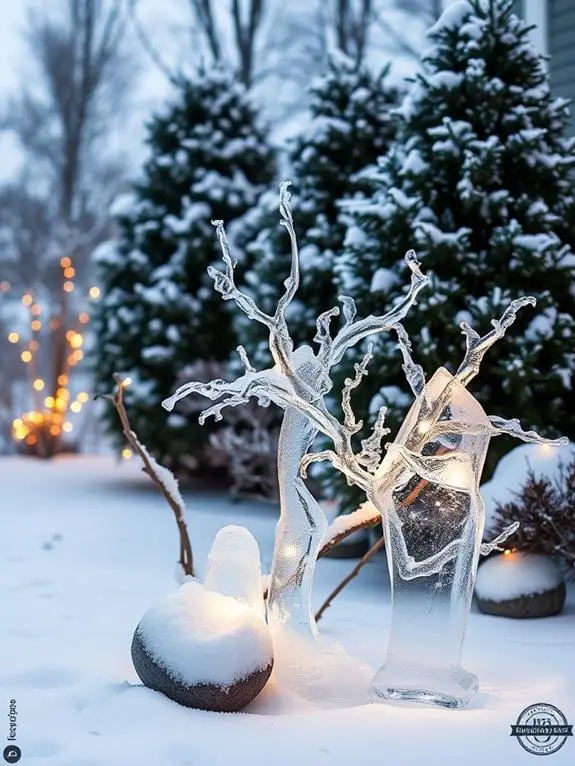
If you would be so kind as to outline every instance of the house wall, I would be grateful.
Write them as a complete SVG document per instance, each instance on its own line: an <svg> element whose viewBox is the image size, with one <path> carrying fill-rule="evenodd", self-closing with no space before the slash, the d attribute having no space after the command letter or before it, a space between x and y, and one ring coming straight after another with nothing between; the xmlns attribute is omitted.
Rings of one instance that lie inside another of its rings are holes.
<svg viewBox="0 0 575 766"><path fill-rule="evenodd" d="M572 100L571 111L571 125L572 133L575 134L575 0L547 0L547 19L550 60L550 73L552 89L555 94Z"/></svg>
<svg viewBox="0 0 575 766"><path fill-rule="evenodd" d="M575 0L514 0L515 12L531 25L537 25L531 34L532 40L537 49L542 55L550 57L549 70L551 85L554 95L570 99L573 102L571 106L571 132L575 136Z"/></svg>

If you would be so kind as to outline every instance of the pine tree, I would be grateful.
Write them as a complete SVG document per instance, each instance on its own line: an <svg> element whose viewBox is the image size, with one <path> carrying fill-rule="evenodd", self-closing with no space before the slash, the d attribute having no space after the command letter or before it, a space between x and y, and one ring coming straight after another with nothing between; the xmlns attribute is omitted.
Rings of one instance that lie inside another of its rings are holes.
<svg viewBox="0 0 575 766"><path fill-rule="evenodd" d="M345 225L340 221L339 201L350 193L354 174L387 150L395 134L395 126L389 112L398 102L398 90L387 82L388 67L375 77L363 66L358 68L355 62L341 54L333 54L329 62L327 72L310 85L310 125L290 144L287 161L293 182L294 216L300 249L301 283L298 299L291 304L288 316L291 334L296 343L312 343L317 315L337 304L337 291L333 277L334 258L344 245ZM290 266L289 241L283 228L279 226L278 193L275 189L263 196L255 214L248 214L242 235L244 242L255 236L248 249L255 265L246 275L246 280L259 306L273 314ZM242 317L238 321L239 334L255 361L260 363L267 353L267 338L264 328ZM362 188L361 182L357 181L354 188Z"/></svg>
<svg viewBox="0 0 575 766"><path fill-rule="evenodd" d="M273 157L248 94L229 71L216 69L199 71L193 79L180 81L173 103L150 121L147 141L151 154L132 196L117 203L114 211L119 229L118 239L99 249L95 256L101 280L103 297L96 314L96 343L95 366L98 392L110 391L114 371L130 376L133 384L126 389L126 403L135 431L156 457L176 469L182 458L201 459L210 429L198 425L197 418L165 413L160 402L171 393L184 365L227 360L236 343L229 313L207 273L207 267L222 257L212 220L233 221L250 209L273 178ZM110 413L110 426L121 440L115 416Z"/></svg>
<svg viewBox="0 0 575 766"><path fill-rule="evenodd" d="M569 119L567 101L552 97L544 63L528 42L529 28L512 13L512 0L469 0L450 6L429 34L433 47L423 57L423 67L401 107L398 140L387 158L364 172L362 180L371 183L371 193L350 205L346 246L335 267L341 291L354 295L361 315L377 310L396 300L405 283L403 254L414 247L432 281L405 323L413 343L415 356L430 376L439 365L456 370L465 347L458 323L466 321L482 333L488 331L491 317L500 314L511 298L533 294L538 300L536 310L523 312L506 340L490 351L471 390L488 413L511 417L520 412L523 426L539 428L547 435L575 436L575 412L572 406L572 372L575 359L574 284L575 211L572 170L575 164L575 142L565 137ZM354 397L354 410L370 423L381 404L389 405L388 421L394 435L410 404L395 338L390 335L378 338L370 375ZM484 477L488 476L499 457L513 446L509 439L494 440ZM362 496L338 484L351 506Z"/></svg>

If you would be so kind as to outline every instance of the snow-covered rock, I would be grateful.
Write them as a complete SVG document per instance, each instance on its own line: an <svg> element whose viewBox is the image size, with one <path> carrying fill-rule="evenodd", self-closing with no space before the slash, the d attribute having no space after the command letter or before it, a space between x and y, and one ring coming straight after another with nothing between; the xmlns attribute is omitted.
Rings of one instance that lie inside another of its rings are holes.
<svg viewBox="0 0 575 766"><path fill-rule="evenodd" d="M189 578L174 591L150 607L137 626L131 648L134 667L144 684L185 706L215 711L237 711L253 700L265 686L273 668L273 649L271 636L266 623L262 588L259 546L247 528L230 525L219 530L210 549L204 585Z"/></svg>

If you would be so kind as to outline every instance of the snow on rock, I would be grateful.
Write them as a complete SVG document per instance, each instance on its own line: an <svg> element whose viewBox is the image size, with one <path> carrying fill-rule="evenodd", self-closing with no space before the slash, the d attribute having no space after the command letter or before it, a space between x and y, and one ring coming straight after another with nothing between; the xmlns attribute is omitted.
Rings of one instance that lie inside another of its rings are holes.
<svg viewBox="0 0 575 766"><path fill-rule="evenodd" d="M251 608L263 618L265 617L265 605L263 597L259 547L254 537L244 526L229 525L219 530L210 550L204 581L205 587L231 597Z"/></svg>
<svg viewBox="0 0 575 766"><path fill-rule="evenodd" d="M533 470L538 477L545 476L553 481L558 475L560 462L567 463L575 457L575 444L570 443L566 446L554 446L546 444L524 444L517 447L502 458L498 464L492 479L481 487L481 494L486 507L486 531L488 531L494 515L495 505L504 504L514 499L514 493L519 491L526 480L529 469Z"/></svg>
<svg viewBox="0 0 575 766"><path fill-rule="evenodd" d="M228 688L235 682L271 664L273 656L271 637L264 621L255 611L235 599L208 589L196 582L188 581L150 607L139 623L138 629L146 649L169 674L173 679L189 686L204 684L216 684L223 689Z"/></svg>
<svg viewBox="0 0 575 766"><path fill-rule="evenodd" d="M481 599L498 602L515 599L524 596L553 590L564 581L558 567L552 559L545 555L514 552L507 555L501 554L487 560L479 567L476 579L475 593Z"/></svg>

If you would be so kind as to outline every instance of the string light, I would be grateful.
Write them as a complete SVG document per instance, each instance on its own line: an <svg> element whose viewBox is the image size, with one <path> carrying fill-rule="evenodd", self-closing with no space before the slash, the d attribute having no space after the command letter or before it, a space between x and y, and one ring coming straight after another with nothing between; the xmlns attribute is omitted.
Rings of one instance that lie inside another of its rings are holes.
<svg viewBox="0 0 575 766"><path fill-rule="evenodd" d="M8 343L17 344L22 342L24 347L20 354L21 361L26 364L44 360L44 354L39 358L34 354L41 351L40 346L44 336L39 334L44 327L54 333L54 351L56 360L60 360L61 367L56 369L56 390L46 390L50 382L38 375L35 369L30 378L31 389L35 392L43 392L37 408L23 413L12 421L12 435L14 439L41 451L47 448L46 439L57 439L63 433L71 433L75 426L67 418L68 413L80 413L90 397L86 391L80 392L73 401L68 387L70 383L70 371L66 368L76 366L84 357L85 336L83 326L88 324L90 317L88 312L82 311L76 315L76 329L70 328L69 320L74 318L65 313L53 315L50 309L35 302L33 292L29 291L21 295L21 302L30 312L28 338L14 331L7 334ZM60 259L62 274L61 290L65 293L72 293L75 289L76 270L69 255ZM90 298L97 299L101 294L100 288L93 286L88 291ZM8 291L13 286L4 280L0 285L0 292ZM69 351L61 355L64 334Z"/></svg>
<svg viewBox="0 0 575 766"><path fill-rule="evenodd" d="M124 388L128 386L132 383L132 379L129 377L127 377L121 381L120 385Z"/></svg>
<svg viewBox="0 0 575 766"><path fill-rule="evenodd" d="M127 460L131 458L133 454L131 449L129 448L124 448L122 451L122 458Z"/></svg>

